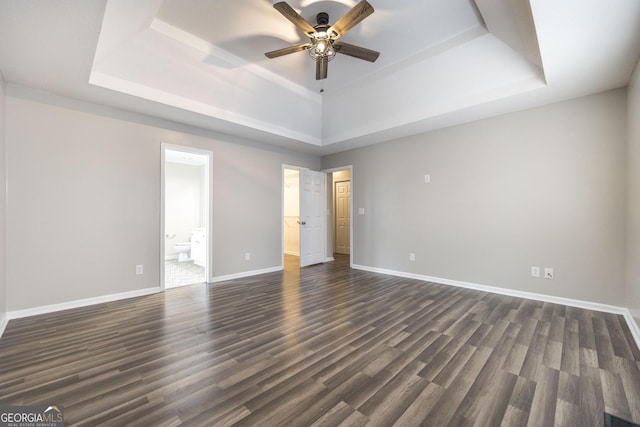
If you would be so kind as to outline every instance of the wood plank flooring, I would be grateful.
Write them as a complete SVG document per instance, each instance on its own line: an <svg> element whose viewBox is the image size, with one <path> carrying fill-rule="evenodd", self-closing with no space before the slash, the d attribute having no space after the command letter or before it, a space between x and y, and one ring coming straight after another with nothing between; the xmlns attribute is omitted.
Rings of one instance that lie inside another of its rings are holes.
<svg viewBox="0 0 640 427"><path fill-rule="evenodd" d="M436 426L602 426L604 412L640 424L640 353L622 316L353 270L343 257L336 262L221 283L172 289L159 294L11 321L0 341L0 403L4 405L63 405L67 425L214 426L357 426L361 425Z"/></svg>

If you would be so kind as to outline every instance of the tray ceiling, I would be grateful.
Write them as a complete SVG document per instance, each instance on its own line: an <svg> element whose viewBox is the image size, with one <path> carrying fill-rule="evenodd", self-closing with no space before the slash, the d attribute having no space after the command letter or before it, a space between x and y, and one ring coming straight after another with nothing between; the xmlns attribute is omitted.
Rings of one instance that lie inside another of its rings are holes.
<svg viewBox="0 0 640 427"><path fill-rule="evenodd" d="M640 3L635 0L612 0L605 2L522 0L369 0L376 11L344 36L343 41L382 52L375 64L339 54L329 65L329 78L315 81L315 63L303 52L268 60L263 53L306 40L304 35L273 8L273 0L99 0L43 2L24 0L0 3L0 67L9 83L24 85L259 141L319 153L328 153L626 85L640 53ZM312 24L318 12L328 12L332 23L357 3L353 0L326 1L294 0L287 2ZM43 66L51 72L42 77Z"/></svg>

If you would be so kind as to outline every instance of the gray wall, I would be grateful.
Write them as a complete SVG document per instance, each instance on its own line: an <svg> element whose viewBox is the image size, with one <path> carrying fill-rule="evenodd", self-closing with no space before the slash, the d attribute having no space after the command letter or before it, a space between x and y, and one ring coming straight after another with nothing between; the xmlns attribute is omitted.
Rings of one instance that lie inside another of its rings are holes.
<svg viewBox="0 0 640 427"><path fill-rule="evenodd" d="M403 272L616 305L626 306L624 281L627 120L626 122L626 91L622 89L445 129L324 157L321 167L331 168L353 163L354 264ZM554 267L555 279L531 278L530 266ZM409 252L416 253L416 262L409 262ZM425 184L424 174L431 174L431 184ZM365 215L358 215L358 208L365 208Z"/></svg>
<svg viewBox="0 0 640 427"><path fill-rule="evenodd" d="M7 86L6 104L8 180L11 184L8 201L7 293L8 309L12 311L159 286L160 252L160 180L161 142L212 150L212 277L281 266L281 203L283 163L319 169L319 157L256 149L250 141L224 142L232 139L183 126L56 97L31 93L18 87ZM144 264L145 275L135 276L135 264ZM245 252L252 252L251 261L244 261Z"/></svg>
<svg viewBox="0 0 640 427"><path fill-rule="evenodd" d="M323 158L323 169L354 164L354 264L630 307L638 320L640 297L638 263L640 202L639 171L640 134L638 77L637 72L628 98L629 135L627 139L627 96L622 89L419 135ZM158 286L160 262L160 146L162 142L212 150L212 255L213 277L279 266L281 262L281 164L320 168L318 157L255 148L252 143L130 114L54 97L38 98L9 85L6 97L6 139L0 109L0 157L6 152L7 176L11 186L5 215L4 197L0 197L0 225L8 224L6 277L0 274L0 309L17 310ZM531 265L554 267L554 280L534 279L528 274ZM625 204L627 157L629 162L629 205ZM135 276L135 264L145 264L145 275ZM0 169L0 192L5 193L5 171ZM625 252L625 219L627 212L629 236ZM407 261L409 252L416 252L416 262ZM252 252L251 262L244 261L244 252ZM426 174L431 174L432 183L424 184ZM358 206L366 209L365 215L357 215Z"/></svg>
<svg viewBox="0 0 640 427"><path fill-rule="evenodd" d="M5 159L6 154L5 131L5 83L2 72L0 72L0 333L6 317L7 306L6 299L6 246L7 240L6 217L6 166Z"/></svg>
<svg viewBox="0 0 640 427"><path fill-rule="evenodd" d="M628 229L627 236L627 299L629 308L636 321L640 326L640 62L631 80L628 90L628 112L629 134L628 173L628 200L627 223Z"/></svg>

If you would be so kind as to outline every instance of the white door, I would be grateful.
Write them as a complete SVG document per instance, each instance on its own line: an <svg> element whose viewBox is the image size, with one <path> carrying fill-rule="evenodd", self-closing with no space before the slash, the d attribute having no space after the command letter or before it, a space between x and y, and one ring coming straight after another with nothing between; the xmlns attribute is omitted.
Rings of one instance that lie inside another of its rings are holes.
<svg viewBox="0 0 640 427"><path fill-rule="evenodd" d="M350 254L350 184L349 180L344 182L335 182L335 189L336 223L335 225L336 253L343 254Z"/></svg>
<svg viewBox="0 0 640 427"><path fill-rule="evenodd" d="M326 248L325 244L326 236L326 173L305 170L300 170L300 267L325 262L326 258Z"/></svg>

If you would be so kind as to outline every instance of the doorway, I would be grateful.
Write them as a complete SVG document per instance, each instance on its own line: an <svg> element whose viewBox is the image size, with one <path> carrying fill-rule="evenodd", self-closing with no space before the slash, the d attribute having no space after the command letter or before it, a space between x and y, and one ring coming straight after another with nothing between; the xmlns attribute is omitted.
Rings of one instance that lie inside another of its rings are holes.
<svg viewBox="0 0 640 427"><path fill-rule="evenodd" d="M334 175L334 207L335 211L334 218L334 254L350 255L350 240L351 218L350 212L351 200L351 185L350 180L343 181L343 180L336 181Z"/></svg>
<svg viewBox="0 0 640 427"><path fill-rule="evenodd" d="M283 165L283 238L283 266L294 267L295 263L299 267L322 263L327 261L327 226L326 219L327 175L322 172L318 172L303 168L292 167Z"/></svg>
<svg viewBox="0 0 640 427"><path fill-rule="evenodd" d="M348 262L352 266L353 241L352 218L353 213L352 202L353 191L352 178L352 166L345 166L324 171L329 174L331 193L329 196L329 200L332 205L331 219L328 223L329 228L329 238L331 242L329 245L332 251L334 259Z"/></svg>
<svg viewBox="0 0 640 427"><path fill-rule="evenodd" d="M210 172L212 153L207 151L162 144L162 202L161 227L162 231L161 242L161 280L164 288L170 288L208 282L210 267Z"/></svg>
<svg viewBox="0 0 640 427"><path fill-rule="evenodd" d="M294 169L284 168L283 173L283 180L284 184L283 195L283 239L284 265L285 269L290 268L300 268L300 202L299 169Z"/></svg>

